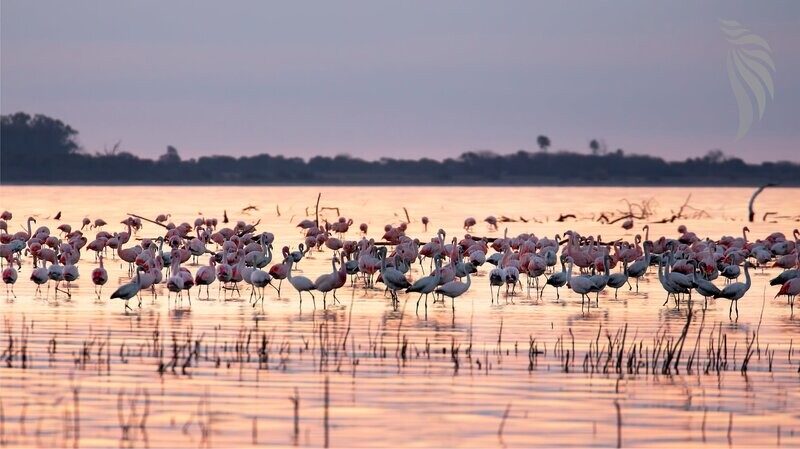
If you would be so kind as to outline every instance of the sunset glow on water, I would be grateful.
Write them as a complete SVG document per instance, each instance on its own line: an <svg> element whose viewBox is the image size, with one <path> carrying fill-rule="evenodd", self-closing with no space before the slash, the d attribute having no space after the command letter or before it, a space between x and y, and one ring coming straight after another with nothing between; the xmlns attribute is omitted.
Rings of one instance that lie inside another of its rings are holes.
<svg viewBox="0 0 800 449"><path fill-rule="evenodd" d="M339 302L304 299L301 308L296 291L284 280L280 297L269 287L264 302L254 307L248 300L249 286L239 295L210 286L210 298L193 288L191 304L169 302L164 284L156 286L157 299L148 291L125 312L122 301L109 299L112 291L129 280L127 264L106 257L109 281L97 301L89 272L97 266L92 252L83 251L71 297L36 292L31 280L32 257L23 257L15 298L0 292L0 314L5 322L0 341L0 438L9 447L178 447L323 446L442 447L706 446L795 447L800 445L800 353L800 318L768 282L780 268L751 269L752 287L739 302L739 320L730 321L728 300L710 300L704 312L700 295L696 296L679 368L664 370L664 354L654 350L678 339L687 321L688 303L663 305L665 296L653 266L635 289L604 290L588 310L581 308L580 296L563 287L558 302L551 286L540 297L531 289L491 302L487 264L479 268L466 295L416 309L417 294L400 293L397 311L381 283L370 289L347 283L337 294ZM758 198L755 224L746 222L750 188L446 187L175 187L171 186L87 187L0 186L0 209L14 212L7 232L20 231L29 215L58 235L57 225L69 222L76 230L84 217L106 219L108 232L121 232L128 213L153 219L162 212L177 224L200 216L259 222L256 230L274 232L276 253L285 244L295 249L304 238L295 224L313 216L320 191L320 219L354 218L345 240L360 240L359 223L370 226L366 237L380 240L385 225L410 220L406 234L425 243L443 228L448 238L464 238L463 219L475 216L474 236L499 237L527 232L550 238L570 230L608 240L632 240L649 223L650 238L677 238L680 223L701 237L739 236L748 224L752 241L779 230L789 237L798 224L800 189L768 189ZM627 209L624 199L637 203L653 198L654 216L629 230L597 221L601 214ZM330 271L331 250L313 251L299 263L297 274L313 278ZM162 234L165 229L147 222L125 247ZM689 195L687 218L668 223L655 223L677 212ZM481 220L488 215L513 219L493 231ZM749 347L753 351L746 374L740 370ZM407 275L413 280L423 276L417 263ZM422 215L431 219L426 232L420 222ZM686 370L686 359L694 357L693 370ZM556 220L561 214L575 214L561 223ZM97 230L84 230L90 241ZM185 264L193 274L200 266Z"/></svg>

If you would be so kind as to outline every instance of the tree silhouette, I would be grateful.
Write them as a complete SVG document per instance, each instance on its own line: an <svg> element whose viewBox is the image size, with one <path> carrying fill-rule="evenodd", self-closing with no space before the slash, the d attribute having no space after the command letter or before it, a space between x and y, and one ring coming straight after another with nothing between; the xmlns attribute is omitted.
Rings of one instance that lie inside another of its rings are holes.
<svg viewBox="0 0 800 449"><path fill-rule="evenodd" d="M160 164L170 165L181 164L181 159L176 148L171 145L167 147L166 153L160 156L158 160Z"/></svg>
<svg viewBox="0 0 800 449"><path fill-rule="evenodd" d="M0 146L5 157L20 157L26 160L37 160L65 156L79 152L81 148L77 142L77 131L60 121L43 115L32 116L21 111L12 115L8 115L0 117Z"/></svg>
<svg viewBox="0 0 800 449"><path fill-rule="evenodd" d="M551 145L550 139L547 136L543 135L539 135L537 138L537 143L540 148L543 152L547 152L547 150Z"/></svg>
<svg viewBox="0 0 800 449"><path fill-rule="evenodd" d="M704 159L712 163L721 163L725 161L726 157L723 151L719 149L715 149L707 152Z"/></svg>
<svg viewBox="0 0 800 449"><path fill-rule="evenodd" d="M706 155L684 161L666 161L657 157L623 153L620 149L605 155L605 142L595 139L590 142L591 155L564 151L545 153L550 144L546 136L538 136L539 152L519 151L508 154L501 154L486 150L469 151L457 157L438 160L427 158L417 160L386 158L370 161L347 156L318 156L307 159L265 154L250 156L209 156L183 160L174 146L168 146L165 152L155 160L120 151L118 142L112 149L93 154L82 151L77 140L78 132L57 119L39 115L33 116L21 112L0 117L2 125L0 152L0 183L148 183L275 184L299 184L342 185L384 184L389 185L422 184L478 185L483 184L540 185L572 183L578 185L761 185L767 182L779 183L783 186L800 186L800 164L785 161L750 164L715 149Z"/></svg>
<svg viewBox="0 0 800 449"><path fill-rule="evenodd" d="M592 139L589 144L589 146L593 155L598 155L599 153L600 146L599 142L595 139Z"/></svg>

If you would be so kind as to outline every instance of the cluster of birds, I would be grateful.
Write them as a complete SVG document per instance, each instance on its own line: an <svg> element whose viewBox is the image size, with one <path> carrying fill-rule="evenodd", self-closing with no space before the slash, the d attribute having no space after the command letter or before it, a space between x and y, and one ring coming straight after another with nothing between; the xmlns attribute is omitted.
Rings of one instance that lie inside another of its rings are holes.
<svg viewBox="0 0 800 449"><path fill-rule="evenodd" d="M12 214L7 211L0 214L0 268L5 260L2 278L12 296L22 258L30 256L34 265L29 279L37 285L37 293L54 282L55 294L71 295L71 284L79 278L78 264L84 250L93 252L97 265L90 274L98 300L109 277L103 262L110 256L128 264L129 282L117 288L110 297L124 300L126 310L131 308L127 302L137 296L141 307L141 292L149 290L156 299L156 286L163 282L177 303L186 294L191 305L191 289L204 287L210 300L210 285L218 283L218 296L232 291L242 296L238 285L249 284L252 306L264 301L266 286L272 287L280 298L282 281L286 279L298 293L301 305L304 292L316 303L314 292L322 293L325 307L329 292L337 302L336 291L349 283L352 288L360 281L367 289L381 281L397 308L398 292L417 293L417 311L421 300L434 294L434 301L457 298L471 289L472 277L486 262L493 266L488 273L492 302L499 301L504 287L506 301L513 298L524 276L528 290L541 297L547 285L556 288L556 300L560 299L559 289L566 286L581 296L581 305L591 305L590 294L595 293L595 303L599 305L599 293L609 288L617 291L627 285L631 291L653 266L666 295L665 306L672 296L678 308L683 297L695 293L705 297L730 299L729 317L751 286L750 267L778 267L784 270L769 283L781 286L776 296L785 295L792 306L800 290L800 231L795 229L791 240L779 232L749 242L745 226L741 237L725 236L717 240L703 239L680 225L678 238L649 239L649 226L642 228L646 236L636 235L634 241L603 242L601 237L583 236L572 230L551 238L525 233L510 238L506 231L502 238L471 237L449 239L441 228L427 243L407 236L408 224L386 225L380 242L366 237L368 226L361 223L359 240L344 239L354 222L343 217L332 223L305 219L297 225L305 236L295 251L284 245L280 260L273 264L274 233L256 231L255 226L242 221L227 227L227 215L221 228L217 219L197 218L192 225L171 223L167 214L148 221L163 227L165 232L154 238L143 238L127 247L133 235L142 228L142 218L130 216L120 223L126 228L117 232L105 232L106 221L84 219L80 230L62 223L53 234L46 225L33 230L34 217L27 218L27 231L7 233ZM331 271L312 279L294 273L297 265L312 251L318 251L331 250ZM208 262L192 273L185 265L205 257ZM422 276L412 282L408 276L413 265L418 263ZM721 289L712 281L722 278L726 283ZM475 220L467 218L465 228L475 226ZM486 220L490 227L496 227L496 220ZM85 235L95 230L93 241ZM743 270L745 282L738 282Z"/></svg>

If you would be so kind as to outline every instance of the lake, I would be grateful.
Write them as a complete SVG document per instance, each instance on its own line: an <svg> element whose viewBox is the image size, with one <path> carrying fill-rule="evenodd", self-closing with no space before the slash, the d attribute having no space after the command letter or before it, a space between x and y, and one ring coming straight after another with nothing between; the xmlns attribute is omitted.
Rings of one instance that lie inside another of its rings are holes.
<svg viewBox="0 0 800 449"><path fill-rule="evenodd" d="M792 340L800 336L800 320L768 281L780 272L779 268L752 269L752 287L739 302L739 320L728 320L729 301L710 299L706 311L698 294L692 307L667 303L654 266L640 282L638 290L603 291L596 306L582 309L579 295L562 287L559 299L549 286L541 297L526 288L493 304L489 288L489 264L479 268L466 295L415 310L417 295L400 293L396 310L381 283L370 289L346 284L337 294L340 302L299 300L291 285L284 281L280 296L268 287L263 305L248 302L249 286L239 295L210 286L210 298L193 288L191 304L170 302L163 283L126 313L122 301L108 299L112 291L129 280L127 264L106 258L110 279L98 301L89 274L96 265L93 252L84 250L71 297L34 292L31 256L23 257L15 298L0 291L0 313L5 324L0 339L0 438L4 445L19 447L119 447L372 446L406 447L657 446L800 446L800 357ZM570 230L608 240L632 240L649 223L650 238L677 238L680 223L701 237L739 236L748 224L752 241L781 230L789 239L800 218L800 189L767 189L757 198L755 223L746 223L751 188L473 187L350 187L0 186L0 209L13 212L9 233L20 231L29 215L56 234L60 222L78 228L83 217L106 219L108 232L121 232L128 213L153 219L162 212L177 224L201 216L242 220L274 234L276 251L285 244L295 249L304 238L296 223L314 216L319 192L320 218L335 221L339 215L355 220L345 238L360 240L359 223L369 225L367 236L380 241L384 226L409 220L407 234L427 243L440 228L461 240L465 217L476 217L473 236L499 237L527 232L551 238ZM330 271L331 250L311 251L298 265L298 273L313 279ZM627 201L647 204L652 214L628 231L599 217L615 218L628 209ZM163 235L165 229L147 222L130 240ZM492 231L482 219L489 215L510 219ZM407 275L414 280L423 275L417 263ZM658 224L678 212L683 204L683 218ZM421 223L422 215L431 219L426 231ZM97 230L83 230L91 242ZM679 360L674 360L685 327Z"/></svg>

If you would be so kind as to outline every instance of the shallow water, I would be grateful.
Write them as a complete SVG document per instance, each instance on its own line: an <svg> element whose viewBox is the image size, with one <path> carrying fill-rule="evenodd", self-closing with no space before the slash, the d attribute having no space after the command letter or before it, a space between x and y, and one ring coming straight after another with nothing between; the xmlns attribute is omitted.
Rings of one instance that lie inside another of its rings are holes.
<svg viewBox="0 0 800 449"><path fill-rule="evenodd" d="M299 303L296 292L285 282L281 299L269 288L263 308L229 293L224 301L213 284L208 301L194 289L192 305L170 306L162 284L155 300L145 292L142 307L126 314L120 301L106 299L129 276L119 261L107 262L110 278L100 302L95 300L89 272L96 264L85 250L72 297L36 294L30 277L31 259L25 259L14 298L3 296L0 309L5 324L0 362L0 440L9 446L166 447L290 445L307 446L673 446L682 442L694 446L800 446L800 355L794 349L800 322L768 282L778 269L754 270L752 288L739 304L739 322L728 320L728 301L710 301L706 312L695 303L678 370L663 370L663 352L653 369L655 348L677 340L687 320L688 304L663 306L664 294L652 268L636 291L602 292L598 305L582 311L579 296L563 288L559 302L549 287L541 298L526 292L491 304L486 264L473 279L472 288L454 304L430 303L415 314L416 297L402 294L396 312L382 289L342 288L339 304ZM121 231L126 212L151 217L168 212L174 222L191 221L199 214L253 222L276 235L276 249L303 241L295 223L313 214L317 195L321 190L321 216L333 221L339 213L356 221L346 238L358 239L358 223L369 223L371 237L380 238L384 224L412 219L407 234L427 241L440 227L461 238L466 216L479 219L473 235L501 236L506 225L511 236L524 231L551 237L568 229L609 239L632 238L646 222L638 222L632 232L596 221L602 212L628 208L624 202L654 199L652 222L673 215L691 193L685 220L651 225L650 236L675 236L679 222L701 236L741 235L751 189L722 188L352 187L1 187L0 208L15 213L8 232L16 232L29 214L55 232L55 212L75 227L84 216L108 220L107 231ZM757 199L757 223L749 224L752 240L779 230L790 236L800 211L800 189L768 189ZM312 279L330 270L329 251L305 258L297 268ZM489 214L516 219L491 232L481 220ZM740 371L750 339L759 330L746 375ZM157 236L163 229L146 222L136 238ZM632 347L641 344L643 351L628 369ZM294 432L295 394L298 399L298 433ZM432 220L426 233L419 220L423 214ZM765 212L777 212L772 222L759 221ZM622 336L610 358L607 344ZM557 223L560 214L575 214L577 218ZM685 361L695 354L691 373ZM722 344L728 353L711 353ZM420 277L418 264L410 277Z"/></svg>

